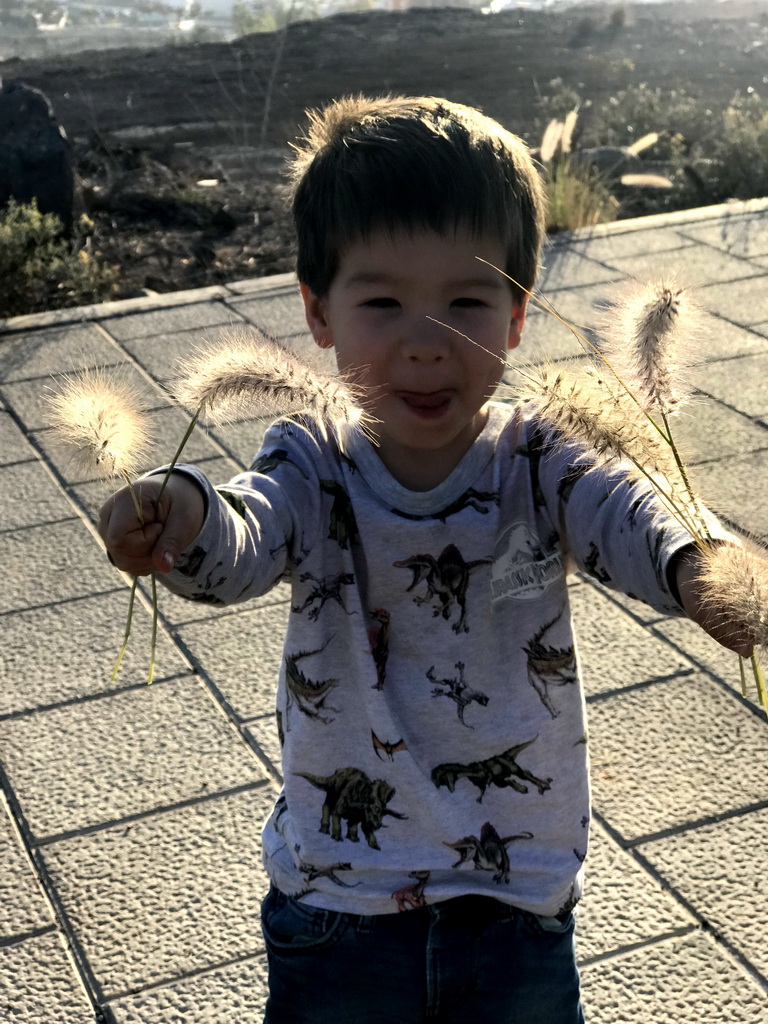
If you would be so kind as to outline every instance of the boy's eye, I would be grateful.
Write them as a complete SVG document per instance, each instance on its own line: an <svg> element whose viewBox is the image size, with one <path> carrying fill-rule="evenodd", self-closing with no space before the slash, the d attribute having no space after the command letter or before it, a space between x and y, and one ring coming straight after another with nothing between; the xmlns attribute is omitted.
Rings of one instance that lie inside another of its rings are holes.
<svg viewBox="0 0 768 1024"><path fill-rule="evenodd" d="M485 305L483 301L477 298L461 297L453 300L452 305L464 308L472 308L481 307Z"/></svg>
<svg viewBox="0 0 768 1024"><path fill-rule="evenodd" d="M372 308L395 308L398 304L397 300L389 297L379 297L367 300L363 304L364 306Z"/></svg>

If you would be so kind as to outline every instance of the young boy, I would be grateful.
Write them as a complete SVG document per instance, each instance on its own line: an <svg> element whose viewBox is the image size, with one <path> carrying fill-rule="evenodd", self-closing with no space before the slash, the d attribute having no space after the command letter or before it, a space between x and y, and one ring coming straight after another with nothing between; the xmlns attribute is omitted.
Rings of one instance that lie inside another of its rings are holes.
<svg viewBox="0 0 768 1024"><path fill-rule="evenodd" d="M580 462L572 448L547 436L530 411L488 402L503 373L506 351L519 345L527 294L487 264L500 267L528 290L534 285L543 235L543 200L540 179L521 141L475 110L433 98L365 100L346 99L317 114L295 162L294 211L299 243L298 272L310 332L320 347L333 347L339 367L368 388L376 444L343 425L329 439L310 422L273 424L252 469L217 490L192 466L175 471L156 511L157 475L140 482L146 524L142 527L124 490L102 509L101 532L116 566L135 575L161 571L169 587L182 595L228 603L265 593L281 578L292 583L292 606L277 694L285 786L263 831L265 864L274 885L262 908L270 968L269 1024L417 1024L575 1024L583 1020L573 946L573 910L580 896L590 814L586 730L565 578L566 558L617 589L630 592L666 614L687 613L723 640L700 606L691 539L638 484L631 488L617 471Z"/></svg>

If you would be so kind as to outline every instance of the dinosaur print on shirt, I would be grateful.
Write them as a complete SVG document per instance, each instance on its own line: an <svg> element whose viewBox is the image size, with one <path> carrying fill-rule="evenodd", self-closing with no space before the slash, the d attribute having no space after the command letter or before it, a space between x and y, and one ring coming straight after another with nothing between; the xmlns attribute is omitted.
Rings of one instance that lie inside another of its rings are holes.
<svg viewBox="0 0 768 1024"><path fill-rule="evenodd" d="M480 837L469 835L455 842L443 844L459 853L459 860L452 866L456 869L471 859L476 870L494 871L493 880L497 883L509 883L511 866L507 848L512 842L534 838L532 832L524 832L502 838L490 822L485 822L481 828Z"/></svg>
<svg viewBox="0 0 768 1024"><path fill-rule="evenodd" d="M459 620L451 625L455 633L470 632L466 623L467 609L467 595L471 575L477 568L490 563L491 559L480 559L466 562L456 545L447 545L436 559L432 554L418 554L393 563L394 567L411 569L413 575L411 583L406 589L407 593L425 581L427 590L424 596L413 597L416 606L433 603L433 617L442 616L446 621L450 619L457 604L459 611Z"/></svg>

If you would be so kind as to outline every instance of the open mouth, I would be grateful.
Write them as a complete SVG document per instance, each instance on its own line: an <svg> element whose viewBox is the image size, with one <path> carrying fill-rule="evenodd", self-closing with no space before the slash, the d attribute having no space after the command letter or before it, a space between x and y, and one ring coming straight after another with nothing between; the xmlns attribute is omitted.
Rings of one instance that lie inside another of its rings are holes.
<svg viewBox="0 0 768 1024"><path fill-rule="evenodd" d="M453 394L451 390L445 389L436 392L426 393L399 391L398 396L409 408L418 413L425 415L440 413L447 407Z"/></svg>

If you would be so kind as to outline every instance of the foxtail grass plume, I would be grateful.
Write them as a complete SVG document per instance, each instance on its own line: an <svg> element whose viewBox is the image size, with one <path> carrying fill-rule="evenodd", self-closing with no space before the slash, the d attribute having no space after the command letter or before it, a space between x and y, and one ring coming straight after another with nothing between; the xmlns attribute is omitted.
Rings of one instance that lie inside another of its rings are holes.
<svg viewBox="0 0 768 1024"><path fill-rule="evenodd" d="M68 451L72 464L80 471L102 479L118 476L128 481L142 464L148 448L150 439L136 389L123 378L109 375L102 369L88 369L60 378L57 389L47 399L51 414L51 425L58 441Z"/></svg>
<svg viewBox="0 0 768 1024"><path fill-rule="evenodd" d="M174 392L180 402L196 410L200 417L214 423L230 422L248 415L263 416L313 414L324 432L338 423L356 424L365 430L370 420L361 405L362 391L339 376L312 369L274 339L253 331L232 333L218 346L198 352L175 383Z"/></svg>
<svg viewBox="0 0 768 1024"><path fill-rule="evenodd" d="M657 408L665 416L674 411L688 398L689 390L685 377L695 342L702 338L705 320L703 312L686 291L669 281L658 281L630 293L608 318L603 332L606 339L603 350L608 361L647 412Z"/></svg>
<svg viewBox="0 0 768 1024"><path fill-rule="evenodd" d="M731 545L707 545L703 547L699 579L704 601L717 618L720 626L732 631L729 639L752 647L751 664L759 704L768 712L768 690L758 651L768 652L768 559L766 552L745 543L741 546ZM742 695L747 696L746 676L744 670L744 660L740 658Z"/></svg>
<svg viewBox="0 0 768 1024"><path fill-rule="evenodd" d="M515 401L533 404L542 420L547 423L566 441L578 445L587 457L591 454L624 460L633 466L628 475L645 477L654 487L663 503L688 526L693 526L690 495L672 448L628 393L604 371L593 365L570 368L550 366L533 367L520 372L521 382L509 388Z"/></svg>
<svg viewBox="0 0 768 1024"><path fill-rule="evenodd" d="M720 614L724 623L736 623L744 632L744 636L734 636L735 640L744 640L768 652L768 558L765 553L746 545L722 544L705 546L702 550L701 568L699 582L702 587L705 602Z"/></svg>

